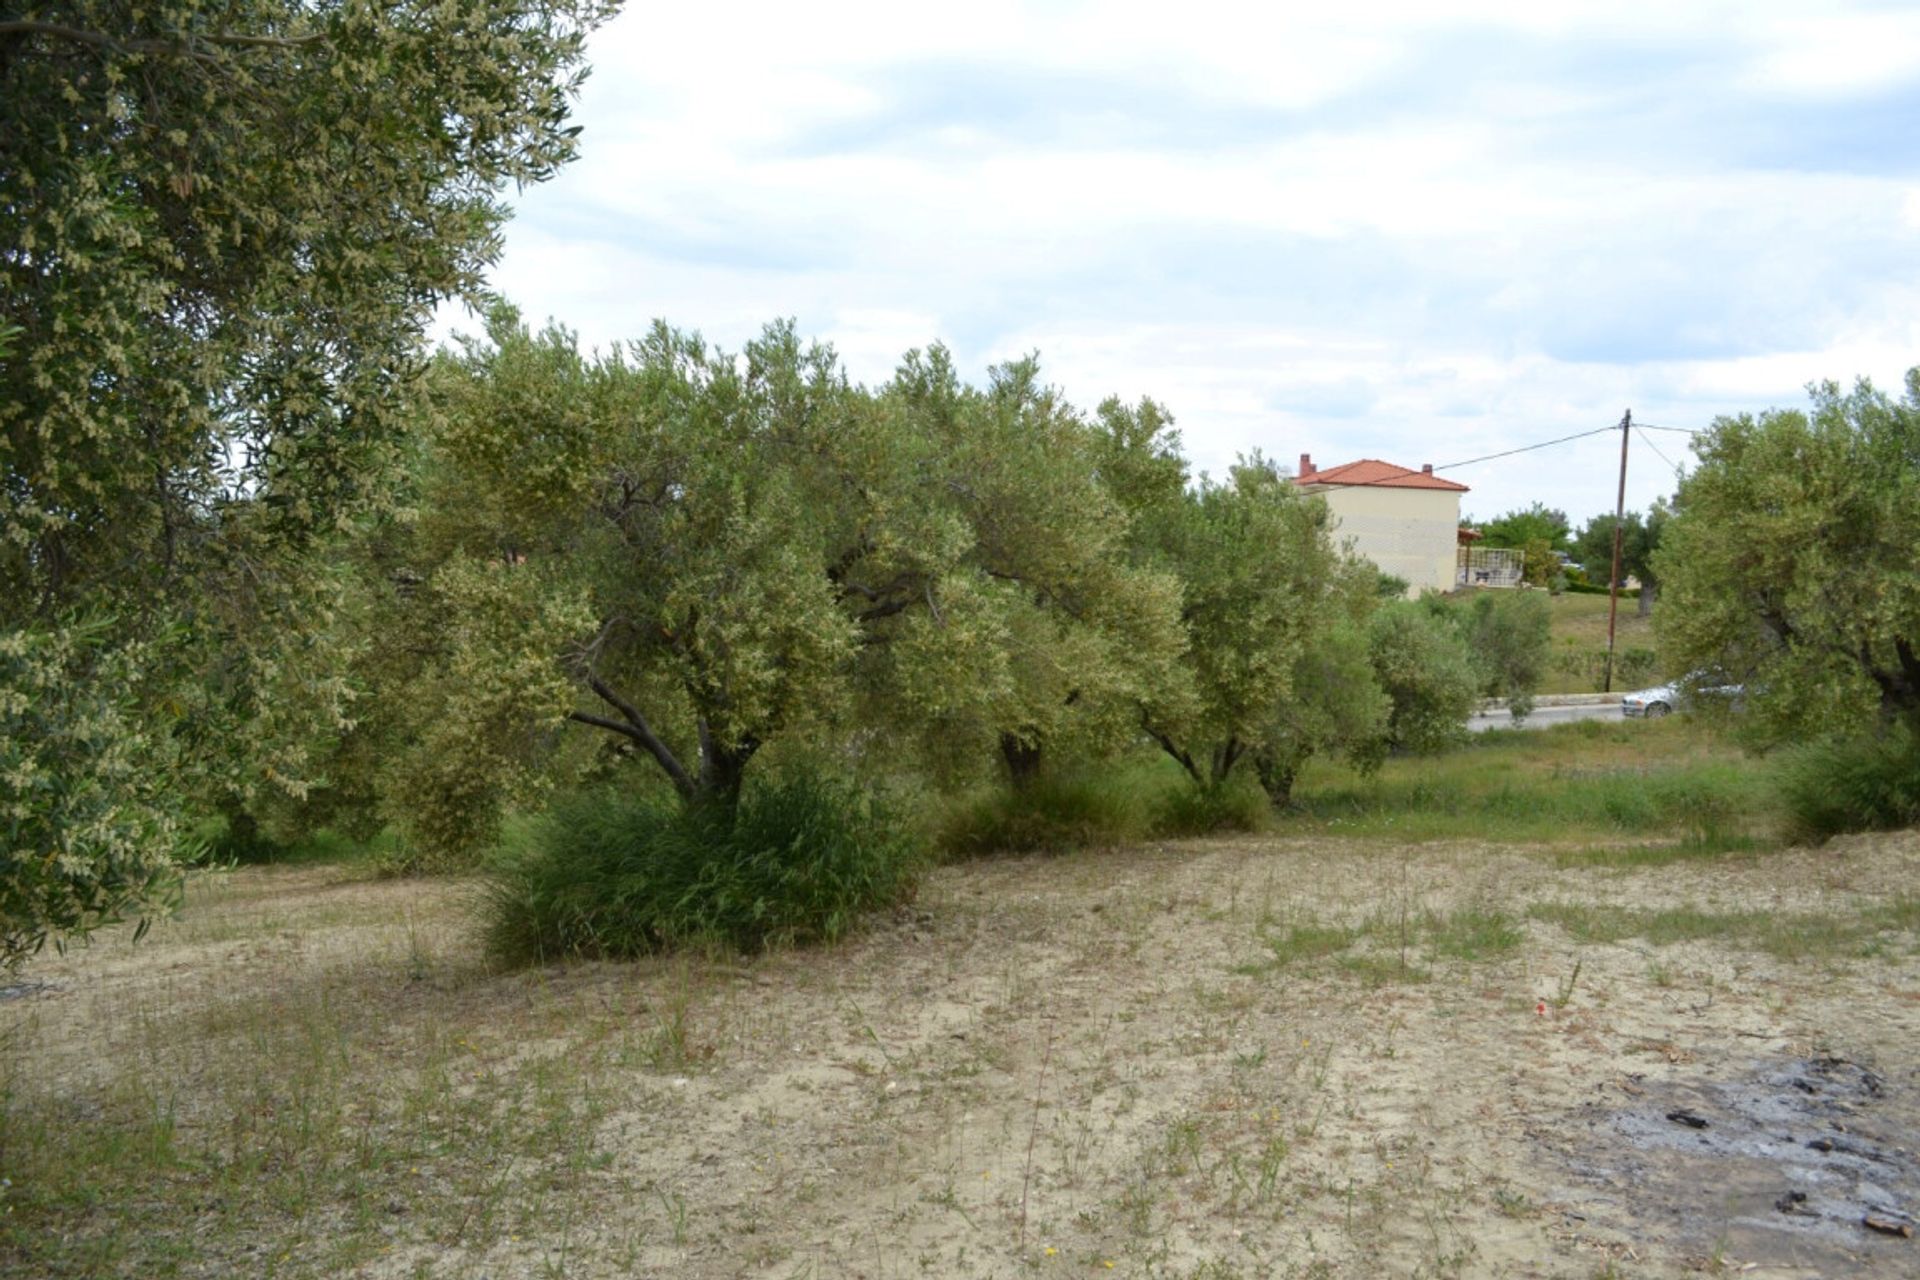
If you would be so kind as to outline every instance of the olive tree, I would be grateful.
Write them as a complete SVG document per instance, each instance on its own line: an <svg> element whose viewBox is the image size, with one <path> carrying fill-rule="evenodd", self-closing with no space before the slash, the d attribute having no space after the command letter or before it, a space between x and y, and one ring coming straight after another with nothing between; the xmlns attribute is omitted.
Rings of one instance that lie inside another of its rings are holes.
<svg viewBox="0 0 1920 1280"><path fill-rule="evenodd" d="M0 19L0 639L14 658L0 670L0 703L109 709L124 732L109 757L71 736L32 770L0 771L0 803L14 818L0 899L15 937L78 931L139 903L141 882L94 834L132 831L162 858L186 792L214 804L244 804L264 787L297 793L313 780L308 757L350 719L329 621L339 594L326 545L348 523L380 505L389 468L404 446L424 327L442 299L478 295L498 246L508 187L544 179L573 154L577 131L566 123L587 32L611 11L598 0L482 0L450 6L410 0L342 0L338 3L32 0ZM67 905L22 886L31 867L59 866ZM91 797L78 809L54 799L65 786Z"/></svg>
<svg viewBox="0 0 1920 1280"><path fill-rule="evenodd" d="M1037 359L1030 357L991 370L987 386L977 390L960 385L943 348L908 355L881 400L902 413L907 437L936 446L921 467L934 482L919 499L965 528L965 549L949 570L944 590L965 589L977 632L971 635L930 608L873 631L867 648L887 674L864 682L903 726L965 758L987 743L997 749L1016 789L1032 784L1050 754L1098 754L1136 739L1139 701L1176 680L1184 637L1177 620L1179 585L1168 573L1133 561L1128 549L1128 508L1106 467L1111 439L1041 381Z"/></svg>
<svg viewBox="0 0 1920 1280"><path fill-rule="evenodd" d="M1920 369L1908 372L1904 398L1895 401L1863 380L1848 392L1829 382L1811 388L1811 411L1777 410L1718 419L1694 444L1699 464L1682 482L1654 560L1667 601L1656 621L1672 669L1707 669L1747 684L1752 723L1764 735L1780 739L1901 720L1920 728L1920 575L1913 571L1920 535Z"/></svg>
<svg viewBox="0 0 1920 1280"><path fill-rule="evenodd" d="M1342 756L1366 772L1378 766L1390 745L1386 734L1394 703L1374 672L1369 641L1369 620L1382 603L1377 571L1365 561L1349 560L1340 565L1334 587L1327 594L1295 656L1289 693L1275 704L1254 755L1257 778L1275 808L1290 806L1296 780L1308 761L1316 757Z"/></svg>
<svg viewBox="0 0 1920 1280"><path fill-rule="evenodd" d="M1390 702L1384 736L1388 748L1417 754L1439 750L1463 740L1485 676L1455 626L1418 602L1392 602L1378 609L1369 621L1368 652L1375 678Z"/></svg>
<svg viewBox="0 0 1920 1280"><path fill-rule="evenodd" d="M1179 577L1182 591L1180 619L1186 636L1185 679L1142 705L1143 724L1148 736L1200 786L1219 785L1262 749L1276 722L1276 707L1293 694L1299 659L1337 592L1339 562L1324 502L1303 494L1265 459L1255 456L1234 467L1223 483L1206 478L1143 518L1143 538L1153 554Z"/></svg>
<svg viewBox="0 0 1920 1280"><path fill-rule="evenodd" d="M583 355L565 330L531 333L510 310L497 311L485 338L439 360L417 511L387 555L386 609L411 618L419 652L384 686L411 709L382 802L422 840L446 852L476 843L504 809L537 791L560 726L607 736L689 803L731 808L758 753L783 737L826 751L850 743L932 744L977 758L998 751L1018 781L1053 745L1099 746L1133 733L1138 704L1180 653L1176 587L1166 574L1129 562L1124 513L1099 480L1090 426L1041 382L1032 360L997 368L984 389L962 385L942 348L908 354L892 382L873 390L850 385L830 348L802 342L790 323L772 325L735 355L661 324L644 339L602 355ZM470 613L495 596L517 625L483 630L470 650L456 647ZM441 590L454 572L462 598Z"/></svg>

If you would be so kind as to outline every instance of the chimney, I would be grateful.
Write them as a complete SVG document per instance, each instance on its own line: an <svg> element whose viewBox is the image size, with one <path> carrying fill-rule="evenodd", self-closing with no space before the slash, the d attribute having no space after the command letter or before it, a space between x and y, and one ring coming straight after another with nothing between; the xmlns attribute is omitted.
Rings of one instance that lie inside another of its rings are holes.
<svg viewBox="0 0 1920 1280"><path fill-rule="evenodd" d="M1433 471L1433 466L1429 463L1422 465L1422 474L1431 475Z"/></svg>
<svg viewBox="0 0 1920 1280"><path fill-rule="evenodd" d="M1315 470L1309 453L1302 453L1299 458L1298 477L1303 479L1311 476Z"/></svg>

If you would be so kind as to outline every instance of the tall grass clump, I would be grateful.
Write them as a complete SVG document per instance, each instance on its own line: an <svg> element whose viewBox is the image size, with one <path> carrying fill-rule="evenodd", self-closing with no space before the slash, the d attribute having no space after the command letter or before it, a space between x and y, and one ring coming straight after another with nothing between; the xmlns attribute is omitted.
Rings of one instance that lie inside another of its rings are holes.
<svg viewBox="0 0 1920 1280"><path fill-rule="evenodd" d="M1896 726L1890 732L1810 744L1790 755L1782 770L1782 795L1787 816L1787 835L1795 843L1822 843L1835 835L1860 831L1894 829L1920 823L1920 736L1905 726Z"/></svg>
<svg viewBox="0 0 1920 1280"><path fill-rule="evenodd" d="M1159 797L1152 814L1151 835L1170 838L1263 830L1271 820L1271 805L1266 795L1249 777L1230 777L1224 781L1208 785L1185 784L1169 790Z"/></svg>
<svg viewBox="0 0 1920 1280"><path fill-rule="evenodd" d="M910 892L923 859L915 830L880 802L851 785L820 777L800 776L749 789L731 811L719 805L682 806L670 799L599 790L568 797L539 818L511 824L488 870L483 906L488 951L505 962L524 963L573 956L627 958L685 945L719 944L743 951L839 939L865 911L897 901Z"/></svg>
<svg viewBox="0 0 1920 1280"><path fill-rule="evenodd" d="M958 800L941 825L937 841L944 855L959 858L980 857L998 853L1055 852L1123 844L1144 836L1151 825L1154 786L1139 770L1044 775L1019 788L999 787Z"/></svg>

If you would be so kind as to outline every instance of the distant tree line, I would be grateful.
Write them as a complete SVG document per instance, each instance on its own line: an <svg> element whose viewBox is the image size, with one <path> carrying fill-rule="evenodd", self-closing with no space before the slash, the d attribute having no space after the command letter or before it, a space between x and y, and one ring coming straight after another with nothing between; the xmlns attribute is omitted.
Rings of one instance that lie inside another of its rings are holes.
<svg viewBox="0 0 1920 1280"><path fill-rule="evenodd" d="M1612 512L1598 513L1576 530L1563 512L1537 502L1490 520L1470 524L1483 535L1483 546L1518 549L1524 552L1524 578L1531 585L1554 588L1591 583L1604 588L1612 579L1615 525L1623 529L1620 566L1621 582L1632 577L1639 585L1637 609L1642 617L1651 613L1660 584L1655 557L1664 528L1673 511L1665 499L1656 500L1646 512L1628 511L1622 521Z"/></svg>

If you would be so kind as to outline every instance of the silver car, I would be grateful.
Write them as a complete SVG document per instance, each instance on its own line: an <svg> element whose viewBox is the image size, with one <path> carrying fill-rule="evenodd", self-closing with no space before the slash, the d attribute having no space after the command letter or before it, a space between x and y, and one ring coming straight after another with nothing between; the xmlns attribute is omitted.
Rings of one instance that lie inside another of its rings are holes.
<svg viewBox="0 0 1920 1280"><path fill-rule="evenodd" d="M1695 673L1688 677L1659 686L1625 694L1622 699L1622 715L1631 718L1656 718L1666 716L1676 709L1691 707L1707 700L1723 703L1737 710L1744 700L1744 686L1737 684L1708 684L1704 681L1715 679L1710 673Z"/></svg>

